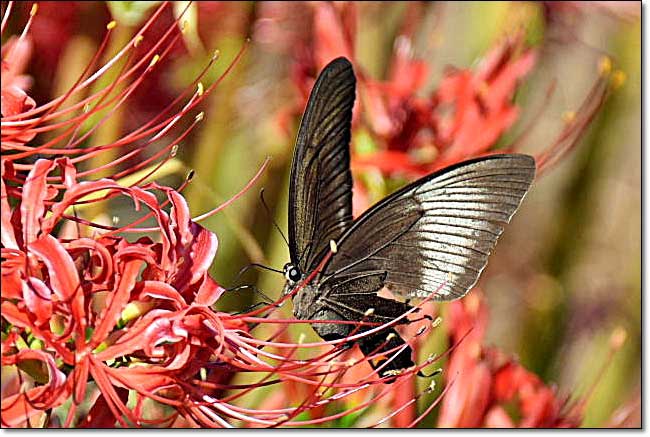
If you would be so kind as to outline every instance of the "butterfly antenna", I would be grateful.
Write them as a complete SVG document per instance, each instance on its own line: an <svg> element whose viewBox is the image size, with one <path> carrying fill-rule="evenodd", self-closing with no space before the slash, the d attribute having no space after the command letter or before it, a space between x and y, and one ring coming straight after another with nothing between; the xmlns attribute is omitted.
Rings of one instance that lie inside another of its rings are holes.
<svg viewBox="0 0 650 437"><path fill-rule="evenodd" d="M252 268L259 268L278 273L283 274L284 272L280 270L260 264L256 263L250 263L242 268L235 277L233 283L238 283L240 278L244 273ZM265 299L267 299L269 304L275 306L279 306L272 304L273 300L267 295L260 290L255 286L243 284L239 284L225 289L229 292L242 290L246 289L250 289L261 296Z"/></svg>
<svg viewBox="0 0 650 437"><path fill-rule="evenodd" d="M278 225L275 221L271 213L270 209L265 201L264 196L264 188L262 188L260 192L260 198L265 210L268 217L269 218L276 229L280 234L287 245L287 247L290 247L288 240Z"/></svg>
<svg viewBox="0 0 650 437"><path fill-rule="evenodd" d="M237 283L243 274L252 268L259 268L278 273L283 274L284 274L284 271L256 263L250 263L242 268L235 277L233 281L235 283ZM237 287L234 287L230 289L233 289Z"/></svg>
<svg viewBox="0 0 650 437"><path fill-rule="evenodd" d="M226 290L231 292L234 291L241 291L239 290L249 289L258 294L263 298L267 300L267 302L263 302L263 304L266 304L272 306L279 307L279 305L275 304L273 300L267 295L254 285L242 285L235 287Z"/></svg>
<svg viewBox="0 0 650 437"><path fill-rule="evenodd" d="M245 314L254 310L260 307L260 306L269 305L268 303L263 302L259 302L250 306L243 310L236 312L231 315L236 316L244 314ZM276 306L276 305L271 304L271 305ZM257 324L253 325L256 326Z"/></svg>

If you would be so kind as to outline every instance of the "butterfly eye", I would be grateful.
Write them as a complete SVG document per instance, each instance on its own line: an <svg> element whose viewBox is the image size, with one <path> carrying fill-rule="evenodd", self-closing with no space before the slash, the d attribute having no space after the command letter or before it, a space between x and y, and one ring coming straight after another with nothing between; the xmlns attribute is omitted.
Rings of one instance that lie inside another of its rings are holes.
<svg viewBox="0 0 650 437"><path fill-rule="evenodd" d="M294 266L290 264L286 264L284 270L286 279L292 283L294 283L300 280L302 276L302 275L299 269Z"/></svg>
<svg viewBox="0 0 650 437"><path fill-rule="evenodd" d="M289 270L289 279L294 282L296 282L301 279L301 275L298 269L297 268L293 268Z"/></svg>

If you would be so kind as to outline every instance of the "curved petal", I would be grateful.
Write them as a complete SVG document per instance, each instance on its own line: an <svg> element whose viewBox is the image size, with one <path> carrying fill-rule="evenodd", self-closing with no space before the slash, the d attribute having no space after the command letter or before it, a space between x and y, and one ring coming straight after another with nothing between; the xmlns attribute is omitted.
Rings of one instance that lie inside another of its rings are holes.
<svg viewBox="0 0 650 437"><path fill-rule="evenodd" d="M14 249L19 249L16 237L12 223L12 216L14 211L9 204L9 199L5 183L5 173L10 170L5 169L8 166L12 166L11 161L2 161L0 168L1 175L0 180L0 241L5 248Z"/></svg>
<svg viewBox="0 0 650 437"><path fill-rule="evenodd" d="M76 267L72 258L66 250L61 242L51 235L45 235L28 246L29 251L38 257L46 266L48 270L50 284L53 292L61 301L66 302L73 300L75 296L80 289L80 282ZM80 307L77 316L83 316L83 306Z"/></svg>
<svg viewBox="0 0 650 437"><path fill-rule="evenodd" d="M26 281L22 281L23 299L28 310L35 316L37 326L41 326L44 324L49 322L52 315L52 292L50 289L44 282L37 278L33 277L29 277Z"/></svg>
<svg viewBox="0 0 650 437"><path fill-rule="evenodd" d="M3 365L16 365L27 360L36 360L41 362L47 367L48 379L47 383L13 395L7 396L2 399L2 420L3 426L18 426L37 414L60 405L65 401L69 394L69 386L66 382L66 375L58 369L52 356L45 352L38 350L24 349L13 355L2 357Z"/></svg>
<svg viewBox="0 0 650 437"><path fill-rule="evenodd" d="M23 232L24 237L23 240L25 245L28 245L36 239L41 230L41 221L45 212L45 200L48 199L48 185L46 180L47 176L54 165L54 162L44 159L39 159L34 165L27 177L23 189L22 198L20 206Z"/></svg>

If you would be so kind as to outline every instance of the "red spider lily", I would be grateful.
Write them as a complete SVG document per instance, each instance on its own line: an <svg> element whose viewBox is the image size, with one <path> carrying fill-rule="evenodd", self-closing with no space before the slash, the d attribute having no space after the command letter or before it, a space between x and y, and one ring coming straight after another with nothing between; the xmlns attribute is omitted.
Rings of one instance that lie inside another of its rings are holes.
<svg viewBox="0 0 650 437"><path fill-rule="evenodd" d="M391 76L387 82L369 86L368 111L371 115L369 123L380 144L385 144L384 149L368 156L356 157L357 167L376 166L388 174L399 172L420 176L459 161L489 153L501 137L517 120L519 112L512 99L520 82L533 68L536 56L535 51L523 47L522 36L518 35L503 42L486 55L474 70L447 69L437 89L428 98L415 97L423 80L403 78L419 78L427 68L421 61L410 58L408 39L397 45L391 71L401 72ZM607 77L600 76L578 112L580 118L570 122L545 154L559 157L558 149L568 150L576 143L604 101L607 89ZM507 147L508 151L516 151L523 141L523 136Z"/></svg>
<svg viewBox="0 0 650 437"><path fill-rule="evenodd" d="M183 198L174 191L154 184L144 188L125 188L108 179L91 182L77 182L74 168L68 159L58 161L65 189L61 200L46 208L47 201L60 193L46 181L56 164L48 160L38 160L26 180L18 208L4 204L2 210L3 231L2 240L2 317L12 325L12 332L30 332L42 350L24 349L19 343L20 336L12 336L3 342L3 365L16 365L29 360L42 361L49 371L34 379L46 378L48 383L2 399L3 424L13 426L20 424L43 411L60 405L72 395L75 407L85 398L89 373L99 387L112 414L125 426L122 414L133 424L143 423L119 402L119 393L113 386L136 390L143 395L156 396L157 391L173 382L176 371L183 371L204 348L216 349L215 340L245 328L235 321L206 324L216 316L208 308L224 291L206 274L218 244L215 236L189 220L188 210ZM55 238L51 233L64 217L67 209L88 194L106 190L123 193L136 203L148 206L157 219L161 242L142 237L132 244L123 238L107 235L93 238L81 237L68 241ZM152 364L156 371L108 365L124 358L137 356L139 361ZM172 214L165 214L152 192L153 188L163 190L172 206ZM73 368L64 378L53 364L58 360ZM138 318L126 329L118 329L134 316ZM7 173L11 161L3 161ZM13 218L20 221L10 226ZM86 417L92 425L93 416Z"/></svg>
<svg viewBox="0 0 650 437"><path fill-rule="evenodd" d="M483 342L488 320L487 307L480 293L476 291L461 301L453 302L450 306L448 320L451 330L450 335L452 342L458 342L457 346L451 351L449 363L445 371L448 379L453 379L454 383L449 389L443 401L438 422L439 427L495 427L499 428L522 427L576 427L581 424L584 399L572 406L567 403L567 398L558 394L556 389L548 386L536 375L527 370L511 357L507 356L496 348L484 347ZM516 419L512 417L512 408L516 408Z"/></svg>
<svg viewBox="0 0 650 437"><path fill-rule="evenodd" d="M242 315L217 312L210 307L226 291L207 274L218 248L217 237L192 219L181 191L155 183L143 184L144 176L127 187L118 180L169 155L201 117L148 159L141 159L144 149L166 136L215 88L220 79L204 90L199 77L161 113L137 129L108 144L84 148L84 141L120 107L124 104L180 38L176 22L142 53L140 41L168 4L161 5L122 51L98 69L96 65L116 23L110 23L99 50L75 84L64 95L42 104L16 100L2 120L1 195L2 255L2 365L9 369L2 388L2 425L12 427L43 426L109 427L114 426L304 426L334 421L365 409L390 394L432 360L397 375L382 377L366 363L381 356L390 360L397 350L343 357L346 343L394 325L399 320L335 342L293 343L283 336L292 320L272 319L272 312L282 301ZM131 223L117 227L98 223L76 215L81 206L106 202L120 195L132 201L136 212L149 209ZM297 395L278 404L249 405L246 401L260 388L283 384ZM100 168L79 171L79 165L104 152L127 148L131 150ZM110 86L90 92L92 84L122 61L120 74ZM18 78L24 58L3 56L3 87L6 70ZM249 189L264 170L264 165L242 192L204 216L217 213ZM402 400L395 410L405 410L426 391ZM241 384L233 379L236 374L252 374L257 380ZM109 168L113 176L91 181L88 177ZM152 401L170 408L151 410ZM149 171L149 176L164 164L164 158ZM155 222L147 228L139 227L146 219ZM122 163L132 163L126 170L116 170ZM414 426L429 410L411 420ZM391 417L383 417L376 424L388 423ZM141 238L131 238L134 233L146 233ZM75 94L79 103L68 103ZM389 378L395 385L381 385Z"/></svg>
<svg viewBox="0 0 650 437"><path fill-rule="evenodd" d="M422 174L469 157L480 155L494 145L503 132L513 124L517 116L517 110L511 101L518 81L528 73L534 64L535 56L534 51L517 49L521 42L520 38L508 40L488 54L475 70L448 70L437 89L429 98L415 98L427 74L427 66L421 61L411 59L410 44L405 36L397 46L391 66L391 74L387 82L371 84L368 91L369 123L373 131L386 143L386 151L361 160L360 164L375 163L388 173L402 170Z"/></svg>

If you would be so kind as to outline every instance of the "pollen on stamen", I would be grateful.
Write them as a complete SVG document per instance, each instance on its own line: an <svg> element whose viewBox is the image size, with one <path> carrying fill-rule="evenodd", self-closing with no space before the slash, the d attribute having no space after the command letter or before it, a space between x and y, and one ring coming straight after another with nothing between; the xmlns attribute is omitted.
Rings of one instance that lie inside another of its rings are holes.
<svg viewBox="0 0 650 437"><path fill-rule="evenodd" d="M143 35L137 35L134 40L133 45L134 47L138 47L138 46L142 41L144 39Z"/></svg>
<svg viewBox="0 0 650 437"><path fill-rule="evenodd" d="M622 87L626 81L627 77L627 76L625 72L621 70L615 70L611 77L611 84L612 88L616 89Z"/></svg>
<svg viewBox="0 0 650 437"><path fill-rule="evenodd" d="M396 337L396 334L391 332L391 333L388 334L386 338L386 341L390 341Z"/></svg>
<svg viewBox="0 0 650 437"><path fill-rule="evenodd" d="M374 314L375 310L374 308L370 308L364 313L364 317L365 315L366 317L371 315Z"/></svg>
<svg viewBox="0 0 650 437"><path fill-rule="evenodd" d="M303 344L306 338L306 336L304 332L301 332L298 339L298 344Z"/></svg>
<svg viewBox="0 0 650 437"><path fill-rule="evenodd" d="M435 391L436 385L436 384L435 380L431 380L431 381L429 385L426 390L426 392L430 393L434 391Z"/></svg>
<svg viewBox="0 0 650 437"><path fill-rule="evenodd" d="M117 22L114 20L105 25L107 30L111 30L113 29L117 26Z"/></svg>
<svg viewBox="0 0 650 437"><path fill-rule="evenodd" d="M565 111L562 115L562 120L563 120L565 124L570 124L575 120L576 116L576 115L575 111Z"/></svg>
<svg viewBox="0 0 650 437"><path fill-rule="evenodd" d="M198 82L197 87L197 94L198 96L202 96L204 92L204 87L202 83L203 82Z"/></svg>
<svg viewBox="0 0 650 437"><path fill-rule="evenodd" d="M216 61L219 58L220 54L220 49L219 51L218 49L214 51L212 57L212 61Z"/></svg>
<svg viewBox="0 0 650 437"><path fill-rule="evenodd" d="M431 324L432 327L435 328L441 325L442 321L442 319L439 315Z"/></svg>
<svg viewBox="0 0 650 437"><path fill-rule="evenodd" d="M621 348L625 342L627 337L627 333L625 329L619 326L615 328L611 335L610 340L610 345L612 349L617 350Z"/></svg>
<svg viewBox="0 0 650 437"><path fill-rule="evenodd" d="M172 148L170 152L170 156L173 157L175 157L177 154L179 148L178 144L175 144Z"/></svg>
<svg viewBox="0 0 650 437"><path fill-rule="evenodd" d="M188 20L184 20L181 22L180 29L181 33L185 34L187 30L187 28L189 24Z"/></svg>
<svg viewBox="0 0 650 437"><path fill-rule="evenodd" d="M152 59L149 65L149 68L153 67L159 60L160 58L159 54L155 54Z"/></svg>
<svg viewBox="0 0 650 437"><path fill-rule="evenodd" d="M34 3L31 8L30 12L30 16L35 16L38 10L38 3Z"/></svg>
<svg viewBox="0 0 650 437"><path fill-rule="evenodd" d="M193 169L191 169L188 173L186 177L186 181L189 182L193 179L195 174L195 170Z"/></svg>
<svg viewBox="0 0 650 437"><path fill-rule="evenodd" d="M204 116L205 115L203 111L196 115L195 120L197 122L199 122L203 120Z"/></svg>
<svg viewBox="0 0 650 437"><path fill-rule="evenodd" d="M329 245L330 245L330 249L332 253L337 253L338 248L336 242L334 240L330 240Z"/></svg>
<svg viewBox="0 0 650 437"><path fill-rule="evenodd" d="M607 56L603 56L599 61L598 66L598 71L601 76L606 76L610 74L612 69L612 63L611 58Z"/></svg>
<svg viewBox="0 0 650 437"><path fill-rule="evenodd" d="M115 225L119 224L120 220L121 219L117 216L112 216L112 224Z"/></svg>

